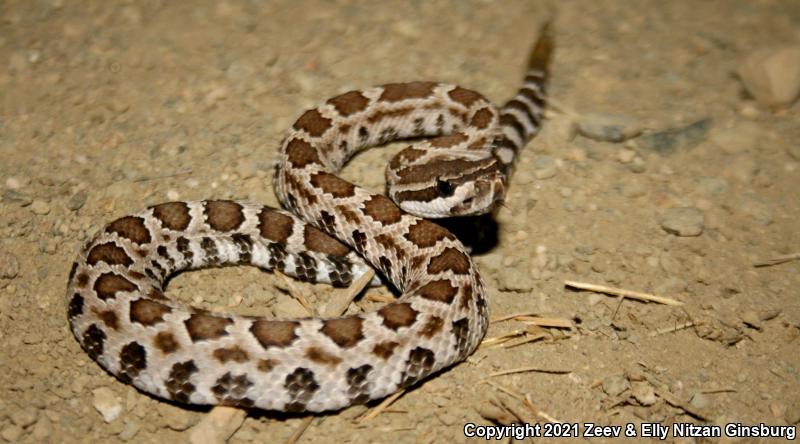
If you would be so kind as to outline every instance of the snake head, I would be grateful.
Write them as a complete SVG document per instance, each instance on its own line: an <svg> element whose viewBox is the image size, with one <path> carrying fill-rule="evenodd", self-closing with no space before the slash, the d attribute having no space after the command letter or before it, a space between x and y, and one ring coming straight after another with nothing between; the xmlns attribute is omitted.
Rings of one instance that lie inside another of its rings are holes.
<svg viewBox="0 0 800 444"><path fill-rule="evenodd" d="M503 200L505 193L505 176L502 171L498 160L494 156L477 158L471 152L469 157L454 156L450 151L446 157L430 159L423 164L406 166L400 169L387 169L387 182L390 197L405 211L426 218L440 218L478 215L490 212Z"/></svg>

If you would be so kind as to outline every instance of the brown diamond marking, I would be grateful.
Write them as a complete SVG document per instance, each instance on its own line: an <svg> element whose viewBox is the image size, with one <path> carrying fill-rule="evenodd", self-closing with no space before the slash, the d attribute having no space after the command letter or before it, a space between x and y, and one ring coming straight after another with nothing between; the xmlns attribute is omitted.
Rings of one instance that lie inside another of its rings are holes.
<svg viewBox="0 0 800 444"><path fill-rule="evenodd" d="M474 91L467 89L463 88L459 86L452 90L448 92L448 96L453 100L464 105L465 107L469 107L475 102L483 99L482 95Z"/></svg>
<svg viewBox="0 0 800 444"><path fill-rule="evenodd" d="M403 387L407 387L415 383L426 376L430 373L435 363L435 358L434 353L430 350L422 347L418 347L410 351L409 356L406 362L406 369L403 374L400 385Z"/></svg>
<svg viewBox="0 0 800 444"><path fill-rule="evenodd" d="M414 98L423 98L430 95L437 84L433 82L412 82L408 83L395 83L383 85L384 91L378 100L389 102L394 102Z"/></svg>
<svg viewBox="0 0 800 444"><path fill-rule="evenodd" d="M363 319L356 316L342 318L325 320L323 322L324 326L319 330L340 347L347 348L351 348L361 341L364 337L362 329Z"/></svg>
<svg viewBox="0 0 800 444"><path fill-rule="evenodd" d="M411 190L403 191L396 193L396 198L403 201L420 201L427 202L439 197L438 193L435 187L429 187L419 190Z"/></svg>
<svg viewBox="0 0 800 444"><path fill-rule="evenodd" d="M192 341L196 342L204 340L215 339L228 335L226 328L234 322L230 318L209 315L202 313L194 313L189 319L185 321L187 331Z"/></svg>
<svg viewBox="0 0 800 444"><path fill-rule="evenodd" d="M350 251L348 247L337 240L318 229L310 225L305 225L304 232L304 243L307 249L325 254L336 256L346 256Z"/></svg>
<svg viewBox="0 0 800 444"><path fill-rule="evenodd" d="M472 118L469 124L471 126L481 129L487 128L490 125L494 118L494 113L488 108L482 108L475 113Z"/></svg>
<svg viewBox="0 0 800 444"><path fill-rule="evenodd" d="M370 384L367 378L373 368L370 364L366 364L359 367L351 368L346 372L346 379L349 386L348 393L352 403L357 404L365 403L369 400Z"/></svg>
<svg viewBox="0 0 800 444"><path fill-rule="evenodd" d="M153 342L155 347L159 349L162 353L167 354L173 353L181 347L171 332L159 332L155 337Z"/></svg>
<svg viewBox="0 0 800 444"><path fill-rule="evenodd" d="M287 239L292 233L293 219L286 215L269 208L264 207L259 214L259 223L258 228L262 237L276 242L285 243Z"/></svg>
<svg viewBox="0 0 800 444"><path fill-rule="evenodd" d="M378 314L383 318L383 325L392 330L396 331L402 327L409 327L415 322L419 312L413 309L409 303L392 303L378 310Z"/></svg>
<svg viewBox="0 0 800 444"><path fill-rule="evenodd" d="M335 198L352 197L356 186L332 174L325 172L319 172L312 175L310 180L313 186L319 188L324 192L330 194Z"/></svg>
<svg viewBox="0 0 800 444"><path fill-rule="evenodd" d="M431 316L422 327L419 332L422 337L428 338L432 337L441 331L444 323L443 319L439 317L435 316Z"/></svg>
<svg viewBox="0 0 800 444"><path fill-rule="evenodd" d="M431 140L430 145L437 148L448 148L465 142L468 138L465 134L461 133L455 133L450 135L439 137Z"/></svg>
<svg viewBox="0 0 800 444"><path fill-rule="evenodd" d="M246 374L232 375L229 371L217 380L211 390L222 405L249 407L253 406L253 401L245 396L249 388L253 385L252 381L248 379Z"/></svg>
<svg viewBox="0 0 800 444"><path fill-rule="evenodd" d="M307 110L294 124L293 127L297 130L304 130L314 137L319 137L332 126L331 120L323 117L317 109Z"/></svg>
<svg viewBox="0 0 800 444"><path fill-rule="evenodd" d="M417 246L421 248L427 248L432 246L444 239L452 239L452 235L448 231L437 224L426 220L419 220L417 223L409 227L408 232L403 236Z"/></svg>
<svg viewBox="0 0 800 444"><path fill-rule="evenodd" d="M96 359L103 354L106 336L104 332L93 323L83 334L83 345L89 355L92 359Z"/></svg>
<svg viewBox="0 0 800 444"><path fill-rule="evenodd" d="M152 207L154 217L158 219L164 228L176 231L181 231L187 228L191 220L189 208L187 204L183 202L169 202Z"/></svg>
<svg viewBox="0 0 800 444"><path fill-rule="evenodd" d="M122 265L126 267L130 266L133 261L128 255L123 248L118 246L112 242L101 244L92 247L87 257L87 262L93 266L100 262L105 262L109 265Z"/></svg>
<svg viewBox="0 0 800 444"><path fill-rule="evenodd" d="M250 331L264 348L275 347L281 348L289 346L298 338L296 331L300 324L296 321L256 320L251 327Z"/></svg>
<svg viewBox="0 0 800 444"><path fill-rule="evenodd" d="M86 288L90 279L89 275L84 272L82 272L77 275L75 279L76 285L80 288Z"/></svg>
<svg viewBox="0 0 800 444"><path fill-rule="evenodd" d="M269 372L276 367L279 363L278 361L271 359L260 359L257 364L257 369L262 372Z"/></svg>
<svg viewBox="0 0 800 444"><path fill-rule="evenodd" d="M390 163L390 167L395 170L403 165L403 164L410 163L416 160L426 154L426 151L418 149L412 147L408 147L399 152L398 154L393 157Z"/></svg>
<svg viewBox="0 0 800 444"><path fill-rule="evenodd" d="M150 234L144 223L144 219L136 216L126 216L111 223L107 226L106 231L115 233L119 236L127 239L139 245L148 243L152 240Z"/></svg>
<svg viewBox="0 0 800 444"><path fill-rule="evenodd" d="M100 299L105 300L116 298L116 292L132 292L139 289L136 285L124 277L113 273L104 273L97 278L93 286L94 291L95 291Z"/></svg>
<svg viewBox="0 0 800 444"><path fill-rule="evenodd" d="M91 309L95 315L101 320L102 320L105 325L114 330L117 330L119 326L119 322L117 314L112 310L102 311L96 308Z"/></svg>
<svg viewBox="0 0 800 444"><path fill-rule="evenodd" d="M215 359L224 364L230 361L241 363L249 361L249 356L247 352L243 349L235 345L227 348L219 348L213 351L213 355Z"/></svg>
<svg viewBox="0 0 800 444"><path fill-rule="evenodd" d="M227 232L239 228L244 221L243 207L239 203L228 201L206 201L204 207L207 222L211 228L218 231Z"/></svg>
<svg viewBox="0 0 800 444"><path fill-rule="evenodd" d="M462 295L459 302L459 306L463 309L467 309L471 300L473 299L473 290L472 286L465 286L462 290Z"/></svg>
<svg viewBox="0 0 800 444"><path fill-rule="evenodd" d="M335 107L338 113L345 117L363 111L369 103L369 100L362 94L358 91L351 91L328 100L328 103Z"/></svg>
<svg viewBox="0 0 800 444"><path fill-rule="evenodd" d="M306 350L305 356L312 361L317 363L334 366L340 363L342 359L318 347L311 347Z"/></svg>
<svg viewBox="0 0 800 444"><path fill-rule="evenodd" d="M364 212L375 220L385 225L393 224L400 221L402 216L401 210L387 197L380 195L374 195L364 203Z"/></svg>
<svg viewBox="0 0 800 444"><path fill-rule="evenodd" d="M385 341L375 345L373 348L372 353L377 356L385 360L392 356L396 347L399 346L399 343L391 341Z"/></svg>
<svg viewBox="0 0 800 444"><path fill-rule="evenodd" d="M468 274L470 267L469 259L464 253L453 247L448 247L439 255L431 258L427 268L429 273L434 275L449 270L458 275Z"/></svg>
<svg viewBox="0 0 800 444"><path fill-rule="evenodd" d="M181 363L174 364L166 381L165 385L172 399L179 402L187 403L194 392L196 388L190 381L192 375L199 370L192 359Z"/></svg>
<svg viewBox="0 0 800 444"><path fill-rule="evenodd" d="M84 299L79 293L75 293L70 301L68 309L68 318L71 319L81 315L83 312L84 303Z"/></svg>
<svg viewBox="0 0 800 444"><path fill-rule="evenodd" d="M131 322L139 323L145 326L151 326L159 323L163 321L163 317L172 310L169 306L163 304L146 298L142 298L130 302L130 318Z"/></svg>
<svg viewBox="0 0 800 444"><path fill-rule="evenodd" d="M145 369L147 365L146 352L145 348L136 342L130 342L121 349L119 360L120 372L117 376L124 382L129 383L138 376L141 371Z"/></svg>
<svg viewBox="0 0 800 444"><path fill-rule="evenodd" d="M430 282L419 288L418 293L421 297L430 300L450 304L453 300L457 293L458 289L451 284L449 280L442 279Z"/></svg>
<svg viewBox="0 0 800 444"><path fill-rule="evenodd" d="M286 148L286 152L289 161L295 168L303 168L310 164L315 164L322 165L317 150L312 147L309 143L301 139L295 138L289 141Z"/></svg>
<svg viewBox="0 0 800 444"><path fill-rule="evenodd" d="M316 381L314 373L308 369L299 367L286 376L284 387L288 392L290 399L286 405L285 410L291 412L299 412L305 410L306 404L310 401L314 394L320 387Z"/></svg>

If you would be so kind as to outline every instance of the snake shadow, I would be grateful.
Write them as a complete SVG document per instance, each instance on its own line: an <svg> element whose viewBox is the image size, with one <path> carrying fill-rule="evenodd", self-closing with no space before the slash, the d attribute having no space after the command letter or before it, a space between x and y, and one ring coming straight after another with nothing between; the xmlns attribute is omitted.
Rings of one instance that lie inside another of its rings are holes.
<svg viewBox="0 0 800 444"><path fill-rule="evenodd" d="M481 254L486 253L496 247L499 241L499 223L494 219L493 212L477 216L472 216L448 218L435 220L435 222L441 225L455 235L463 244L469 248L472 254Z"/></svg>

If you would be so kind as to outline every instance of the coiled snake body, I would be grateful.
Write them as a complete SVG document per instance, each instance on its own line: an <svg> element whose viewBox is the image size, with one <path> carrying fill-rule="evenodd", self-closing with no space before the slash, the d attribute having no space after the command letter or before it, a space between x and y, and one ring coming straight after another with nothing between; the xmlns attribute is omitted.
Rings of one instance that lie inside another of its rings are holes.
<svg viewBox="0 0 800 444"><path fill-rule="evenodd" d="M81 250L71 270L67 293L69 323L74 334L88 354L119 379L155 396L193 404L221 404L289 411L325 411L386 396L470 355L481 341L488 325L486 291L478 270L462 244L443 227L408 212L431 218L487 212L502 199L515 155L538 130L544 104L544 88L552 44L546 25L534 48L522 89L498 112L482 95L459 86L430 82L396 83L342 94L304 113L292 126L282 145L274 176L276 193L288 212L239 201L169 202L115 220L102 229ZM162 283L180 270L231 264L248 264L314 282L346 286L367 267L358 255L385 275L403 295L375 312L328 319L317 318L278 320L207 312L166 299ZM356 151L398 139L435 136L401 151L391 162L386 174L392 199L355 186L335 174Z"/></svg>

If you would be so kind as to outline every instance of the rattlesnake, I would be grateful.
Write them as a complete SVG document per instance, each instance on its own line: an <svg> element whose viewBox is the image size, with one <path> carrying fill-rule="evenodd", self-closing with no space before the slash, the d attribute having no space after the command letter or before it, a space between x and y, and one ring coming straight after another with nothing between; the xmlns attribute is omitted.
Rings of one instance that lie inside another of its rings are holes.
<svg viewBox="0 0 800 444"><path fill-rule="evenodd" d="M85 244L72 267L67 290L69 323L76 338L89 355L121 380L158 397L194 404L220 404L288 411L324 411L383 397L469 356L485 334L488 317L485 285L466 249L453 235L433 222L408 214L412 212L428 218L489 212L504 196L508 174L516 154L538 130L544 105L544 89L553 40L546 25L534 47L522 89L498 112L482 95L459 86L429 82L395 83L342 94L302 114L289 131L281 147L274 175L276 193L288 212L239 201L169 202L112 221ZM367 268L359 255L382 273L403 295L376 311L329 319L314 318L279 320L207 312L166 299L162 286L168 277L181 270L232 264L248 264L311 281L346 286ZM399 139L424 136L432 138L401 151L391 162L386 175L392 200L349 183L334 175L356 151Z"/></svg>

